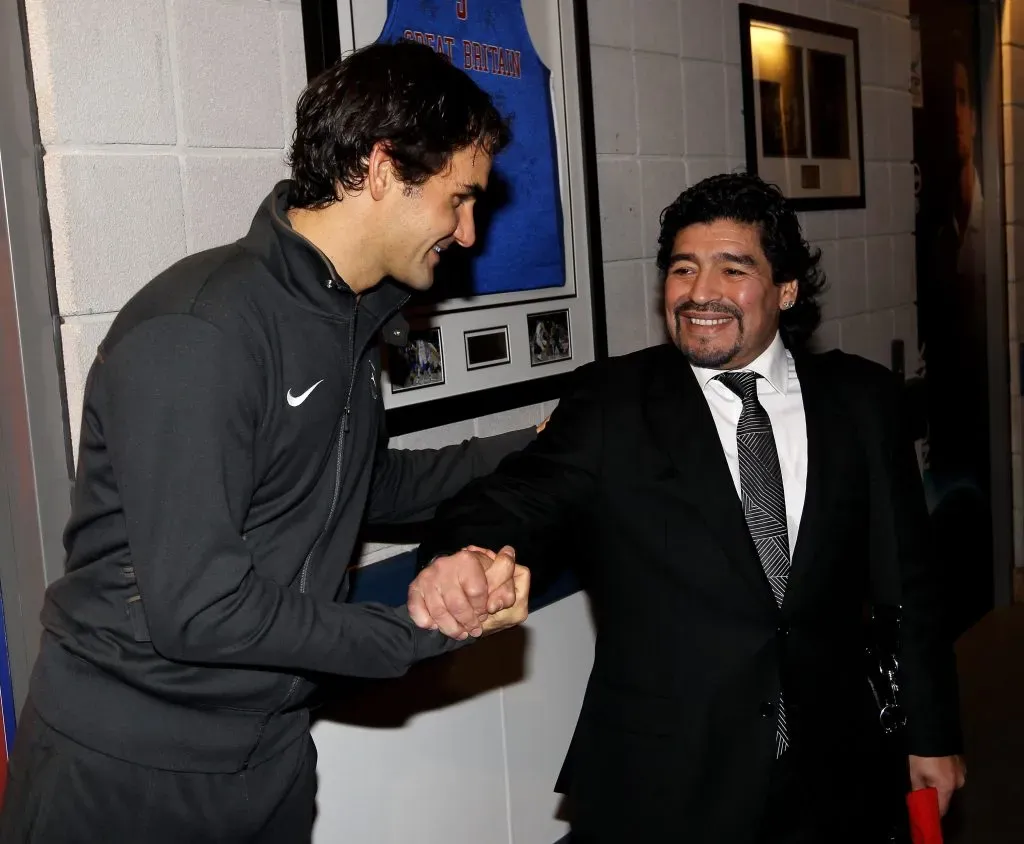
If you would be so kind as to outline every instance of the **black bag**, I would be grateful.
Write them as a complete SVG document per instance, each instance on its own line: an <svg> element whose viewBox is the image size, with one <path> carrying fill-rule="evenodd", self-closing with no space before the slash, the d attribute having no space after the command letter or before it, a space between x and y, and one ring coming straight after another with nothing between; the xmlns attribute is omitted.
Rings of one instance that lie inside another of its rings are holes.
<svg viewBox="0 0 1024 844"><path fill-rule="evenodd" d="M881 768L877 773L878 794L882 795L886 841L890 844L910 844L909 818L904 796L910 789L908 759L905 734L906 718L899 704L899 638L900 612L899 607L876 605L870 607L865 648L865 674L878 717L878 738L881 749Z"/></svg>

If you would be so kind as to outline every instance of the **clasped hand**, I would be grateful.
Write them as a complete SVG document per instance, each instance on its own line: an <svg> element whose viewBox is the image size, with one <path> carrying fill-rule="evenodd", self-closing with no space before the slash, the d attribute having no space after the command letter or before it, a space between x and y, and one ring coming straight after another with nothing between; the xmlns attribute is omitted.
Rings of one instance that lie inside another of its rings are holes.
<svg viewBox="0 0 1024 844"><path fill-rule="evenodd" d="M497 552L475 546L469 546L454 554L436 558L410 585L408 593L408 609L413 622L423 629L436 629L454 639L462 640L496 632L522 623L527 617L530 580L530 570L516 563L514 549L507 545Z"/></svg>

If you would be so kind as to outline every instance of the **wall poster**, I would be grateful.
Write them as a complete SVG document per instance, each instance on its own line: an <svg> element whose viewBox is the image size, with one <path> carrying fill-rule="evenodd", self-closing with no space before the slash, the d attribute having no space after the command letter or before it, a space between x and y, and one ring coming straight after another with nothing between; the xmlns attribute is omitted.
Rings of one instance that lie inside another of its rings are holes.
<svg viewBox="0 0 1024 844"><path fill-rule="evenodd" d="M302 0L308 71L313 76L352 48L380 41L411 40L427 44L469 75L492 96L500 111L511 117L513 142L495 161L488 190L476 207L477 242L470 250L454 249L444 254L431 292L415 295L405 313L411 327L407 347L383 346L382 386L390 433L396 434L557 398L574 368L606 354L601 267L596 204L596 173L585 5L581 0Z"/></svg>
<svg viewBox="0 0 1024 844"><path fill-rule="evenodd" d="M992 510L990 476L990 428L987 344L984 206L990 199L983 195L978 23L976 10L971 0L914 0L910 3L914 46L913 128L917 201L917 293L921 402L925 423L923 466L934 540L956 615L956 632L961 632L987 612L993 605Z"/></svg>

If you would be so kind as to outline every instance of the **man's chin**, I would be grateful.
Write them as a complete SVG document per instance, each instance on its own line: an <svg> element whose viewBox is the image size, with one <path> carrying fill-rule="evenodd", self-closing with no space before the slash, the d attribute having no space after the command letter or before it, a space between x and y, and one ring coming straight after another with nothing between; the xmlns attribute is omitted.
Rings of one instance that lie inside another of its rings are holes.
<svg viewBox="0 0 1024 844"><path fill-rule="evenodd" d="M393 276L393 279L414 292L426 292L433 286L434 280L433 272L418 276L407 276L401 277Z"/></svg>
<svg viewBox="0 0 1024 844"><path fill-rule="evenodd" d="M705 369L726 369L735 357L738 350L734 347L723 348L703 345L699 343L693 343L677 342L677 346L691 365Z"/></svg>

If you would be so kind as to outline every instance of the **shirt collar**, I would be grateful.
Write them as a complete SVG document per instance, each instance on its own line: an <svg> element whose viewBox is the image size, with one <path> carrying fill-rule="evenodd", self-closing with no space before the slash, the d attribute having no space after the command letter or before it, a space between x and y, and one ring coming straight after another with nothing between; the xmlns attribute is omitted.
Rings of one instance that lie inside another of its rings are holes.
<svg viewBox="0 0 1024 844"><path fill-rule="evenodd" d="M789 382L789 374L788 353L781 339L781 335L777 332L772 342L765 351L747 366L743 367L741 371L752 371L762 376L775 391L784 395L788 392ZM700 368L691 364L692 369L702 390L706 389L707 385L725 370Z"/></svg>

